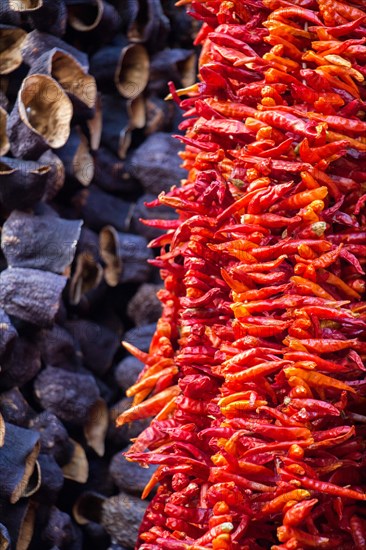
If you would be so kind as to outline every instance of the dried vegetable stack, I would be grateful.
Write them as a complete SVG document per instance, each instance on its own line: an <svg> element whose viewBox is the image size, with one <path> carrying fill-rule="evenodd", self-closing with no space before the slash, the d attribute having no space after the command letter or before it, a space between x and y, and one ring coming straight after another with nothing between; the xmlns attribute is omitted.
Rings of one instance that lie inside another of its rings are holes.
<svg viewBox="0 0 366 550"><path fill-rule="evenodd" d="M154 204L167 205L177 210L180 219L147 222L167 231L153 243L161 247L160 256L151 262L160 269L166 287L158 293L164 309L148 354L128 345L128 350L145 364L144 370L127 394L134 397L134 406L118 417L120 425L155 414L153 422L134 442L127 456L128 460L159 466L144 491L145 498L157 482L161 482L141 524L136 550L252 550L365 549L366 543L365 403L366 309L365 300L366 234L366 12L363 0L254 0L225 2L215 1L192 2L189 13L204 23L195 42L202 45L198 84L179 91L171 84L171 96L184 111L183 166L190 171L182 186L161 194Z"/></svg>
<svg viewBox="0 0 366 550"><path fill-rule="evenodd" d="M132 403L124 393L143 365L127 357L120 344L122 337L147 349L162 307L154 294L161 285L158 270L145 262L155 254L146 244L162 232L139 223L148 202L185 175L176 152L182 147L169 136L180 120L178 107L164 103L169 78L179 87L191 84L196 80L196 54L191 44L195 31L184 7L174 11L172 0L0 0L0 217L1 235L0 272L0 550L48 550L115 549L132 549L146 504L136 496L147 480L122 458L121 452L144 427L144 422L133 423L123 430L115 429L115 417ZM171 210L161 208L161 215L171 219L176 215Z"/></svg>

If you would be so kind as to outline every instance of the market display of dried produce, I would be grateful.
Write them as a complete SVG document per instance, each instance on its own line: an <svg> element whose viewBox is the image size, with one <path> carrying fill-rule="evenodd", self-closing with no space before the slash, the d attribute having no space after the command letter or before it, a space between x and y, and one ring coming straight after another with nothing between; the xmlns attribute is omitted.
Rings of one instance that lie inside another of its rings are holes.
<svg viewBox="0 0 366 550"><path fill-rule="evenodd" d="M154 416L148 427L133 442L125 457L132 462L158 466L142 493L145 498L155 489L140 528L135 550L308 550L313 548L359 550L366 548L365 407L366 306L365 295L366 239L366 14L364 1L318 0L202 0L189 3L189 13L203 24L194 43L202 45L198 84L180 89L170 83L170 97L182 108L185 119L180 125L185 150L180 155L189 176L149 205L168 205L178 213L178 219L147 219L146 226L167 230L153 241L161 253L149 263L160 269L165 288L158 292L163 309L148 352L126 342L126 348L145 366L127 393L134 403L116 419L119 426Z"/></svg>
<svg viewBox="0 0 366 550"><path fill-rule="evenodd" d="M146 245L162 233L139 222L146 210L145 202L155 200L158 194L186 174L176 153L182 148L171 136L181 119L178 107L163 101L171 78L179 88L196 82L195 28L184 7L177 9L170 0L1 0L0 5L0 218L1 232L0 307L0 549L35 550L132 549L147 505L138 498L147 480L146 472L124 460L121 452L128 449L130 438L139 435L147 422L134 422L124 429L115 428L115 418L132 403L125 392L143 366L120 347L122 338L147 350L162 308L155 294L162 287L157 269L146 262L157 255ZM175 217L174 212L164 207L158 209L167 220ZM123 481L133 473L134 483Z"/></svg>

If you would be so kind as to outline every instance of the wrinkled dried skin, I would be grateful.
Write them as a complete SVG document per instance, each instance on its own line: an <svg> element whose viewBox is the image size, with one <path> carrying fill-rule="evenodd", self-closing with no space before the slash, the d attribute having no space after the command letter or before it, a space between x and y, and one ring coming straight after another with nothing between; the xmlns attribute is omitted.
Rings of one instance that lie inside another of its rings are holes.
<svg viewBox="0 0 366 550"><path fill-rule="evenodd" d="M137 537L138 529L146 509L146 503L135 497L123 493L110 498L105 501L102 506L102 524L108 533L120 544L129 547L133 547Z"/></svg>
<svg viewBox="0 0 366 550"><path fill-rule="evenodd" d="M146 136L150 136L151 134L169 129L171 126L174 114L174 107L171 103L165 102L162 98L151 96L146 99L146 124L144 132Z"/></svg>
<svg viewBox="0 0 366 550"><path fill-rule="evenodd" d="M20 66L22 62L21 46L25 39L27 34L23 29L8 27L0 25L0 74L3 75L9 74Z"/></svg>
<svg viewBox="0 0 366 550"><path fill-rule="evenodd" d="M0 476L1 480L2 496L7 496L11 503L15 503L30 490L29 483L35 467L36 460L40 450L39 433L6 423L5 430L5 442L1 449L0 458Z"/></svg>
<svg viewBox="0 0 366 550"><path fill-rule="evenodd" d="M55 198L55 197L63 187L65 180L65 169L63 164L60 158L54 153L50 150L47 150L37 161L47 166L49 166L50 170L48 176L46 186L42 199L44 202L48 202Z"/></svg>
<svg viewBox="0 0 366 550"><path fill-rule="evenodd" d="M177 154L181 149L179 142L175 140L168 134L161 132L149 136L134 152L129 160L129 172L141 182L146 192L150 192L157 196L162 190L169 191L172 185L177 185L181 179L186 176L186 172L180 166L181 162Z"/></svg>
<svg viewBox="0 0 366 550"><path fill-rule="evenodd" d="M173 81L178 88L184 88L192 85L196 82L197 76L197 55L190 49L174 48L172 49L166 49L154 55L151 61L151 72L149 85L148 87L151 92L160 95L168 91L167 81Z"/></svg>
<svg viewBox="0 0 366 550"><path fill-rule="evenodd" d="M35 343L24 337L15 340L13 348L7 358L3 360L2 366L3 370L0 374L0 388L5 389L13 388L17 386L21 387L32 379L41 370L41 358L40 353Z"/></svg>
<svg viewBox="0 0 366 550"><path fill-rule="evenodd" d="M125 158L128 149L131 143L131 121L127 109L127 103L118 96L116 95L105 95L102 97L103 113L103 121L101 138L101 142L121 159Z"/></svg>
<svg viewBox="0 0 366 550"><path fill-rule="evenodd" d="M51 506L48 518L48 522L42 533L42 539L47 547L58 548L66 548L79 547L81 541L78 541L78 534L72 522L71 518L67 513L63 512L54 506Z"/></svg>
<svg viewBox="0 0 366 550"><path fill-rule="evenodd" d="M22 498L28 498L37 493L40 488L41 484L41 471L40 466L38 460L36 460L33 470L33 471L28 481L25 489L22 495ZM40 447L40 443L38 446ZM37 454L38 458L39 454Z"/></svg>
<svg viewBox="0 0 366 550"><path fill-rule="evenodd" d="M159 217L151 225L168 231L154 243L161 245L161 255L150 263L159 267L166 286L160 294L163 310L149 349L124 345L145 367L136 384L125 393L135 398L131 408L117 417L117 425L153 414L155 419L126 452L127 458L145 465L160 464L159 474L152 478L143 496L159 481L160 485L140 527L136 550L219 548L223 550L319 548L366 548L364 515L365 489L364 409L365 309L365 203L364 172L366 124L363 111L365 49L354 48L352 55L345 53L355 37L364 36L364 13L351 3L327 0L264 0L209 2L193 2L194 16L204 21L195 43L203 44L199 82L189 90L181 90L184 121L179 126L187 149L180 155L189 171L180 188L178 177L168 193L160 193L158 203L175 208L180 218L169 223ZM147 139L131 158L131 170L149 190L167 180L160 175L160 169L173 163L160 161L153 172L153 155L162 158L162 136L156 137L156 151ZM171 379L170 363L180 373ZM171 84L171 96L180 103ZM146 0L140 5L151 6L155 2ZM177 2L185 9L188 0Z"/></svg>
<svg viewBox="0 0 366 550"><path fill-rule="evenodd" d="M62 36L65 34L67 22L67 9L64 0L43 0L42 6L38 10L34 10L29 13L29 22L32 27L49 33L53 35Z"/></svg>
<svg viewBox="0 0 366 550"><path fill-rule="evenodd" d="M8 126L8 134L11 144L11 149L14 156L28 158L37 157L50 147L55 148L62 147L66 142L70 133L70 124L73 112L72 103L60 86L54 79L45 75L30 75L24 79L14 108L9 117Z"/></svg>
<svg viewBox="0 0 366 550"><path fill-rule="evenodd" d="M147 280L150 270L147 260L152 257L151 251L147 247L147 241L142 237L129 234L118 233L111 225L103 229L100 234L100 254L106 265L105 272L105 278L107 283L111 286L115 286L121 282L143 282Z"/></svg>
<svg viewBox="0 0 366 550"><path fill-rule="evenodd" d="M61 294L64 288L67 279L60 275L34 269L12 268L4 270L0 275L0 304L8 314L39 326L47 326L52 324L59 309Z"/></svg>
<svg viewBox="0 0 366 550"><path fill-rule="evenodd" d="M136 204L131 217L131 227L132 231L145 237L149 241L158 237L164 232L161 229L143 224L140 220L142 219L147 220L156 219L171 220L177 217L176 213L171 209L164 205L160 205L154 208L148 208L145 204L154 200L155 196L151 193L146 193L139 198Z"/></svg>
<svg viewBox="0 0 366 550"><path fill-rule="evenodd" d="M125 332L123 336L123 341L134 346L143 351L148 351L150 346L151 340L156 329L156 322L149 322L149 324L145 324L140 326L135 327Z"/></svg>
<svg viewBox="0 0 366 550"><path fill-rule="evenodd" d="M35 268L62 274L72 262L75 254L76 247L80 234L82 220L66 220L52 216L35 216L14 210L4 224L1 237L1 246L9 267Z"/></svg>
<svg viewBox="0 0 366 550"><path fill-rule="evenodd" d="M109 471L114 482L120 491L125 491L136 496L140 496L156 468L156 466L151 466L147 468L142 468L139 464L127 461L119 452L111 460Z"/></svg>
<svg viewBox="0 0 366 550"><path fill-rule="evenodd" d="M9 390L0 394L0 427L1 425L1 415L3 415L3 419L7 422L13 424L23 427L27 427L34 413L21 392L18 387ZM0 428L0 435L1 433L1 426ZM4 429L5 431L5 424Z"/></svg>
<svg viewBox="0 0 366 550"><path fill-rule="evenodd" d="M134 14L128 29L127 36L131 42L148 42L150 50L158 49L165 44L165 40L170 28L170 24L169 20L164 13L162 7L160 0L134 0Z"/></svg>
<svg viewBox="0 0 366 550"><path fill-rule="evenodd" d="M36 515L36 505L27 499L22 499L13 505L7 501L0 501L0 514L1 520L4 524L6 531L2 529L0 523L0 543L2 543L2 535L6 541L8 539L16 545L16 550L27 550L31 541L33 535ZM6 544L4 547L0 546L1 550L9 550L9 548Z"/></svg>
<svg viewBox="0 0 366 550"><path fill-rule="evenodd" d="M13 343L18 334L16 330L13 326L7 314L0 308L0 357L2 358L9 349Z"/></svg>
<svg viewBox="0 0 366 550"><path fill-rule="evenodd" d="M115 354L119 348L120 344L120 336L103 325L84 319L76 319L65 322L65 327L76 342L78 342L82 356L83 364L98 376L104 375L111 366Z"/></svg>
<svg viewBox="0 0 366 550"><path fill-rule="evenodd" d="M99 398L99 390L94 378L90 375L81 374L67 371L59 368L48 367L41 372L35 380L34 387L35 394L43 408L57 415L61 420L69 422L75 425L84 425L88 418L90 411Z"/></svg>
<svg viewBox="0 0 366 550"><path fill-rule="evenodd" d="M128 315L134 322L138 326L144 325L158 321L162 311L161 303L156 293L162 288L160 285L146 283L141 285L137 292L128 303L127 310Z"/></svg>
<svg viewBox="0 0 366 550"><path fill-rule="evenodd" d="M26 209L32 207L41 199L46 188L51 167L37 162L31 162L18 159L4 158L0 160L0 203L3 209L9 211L16 208L21 209Z"/></svg>
<svg viewBox="0 0 366 550"><path fill-rule="evenodd" d="M81 361L75 349L75 342L72 334L62 326L56 324L48 329L43 329L38 333L37 345L40 351L43 363L50 366L63 368L66 370L73 370L79 368Z"/></svg>
<svg viewBox="0 0 366 550"><path fill-rule="evenodd" d="M105 225L112 224L117 230L124 231L128 231L128 225L131 208L131 204L127 202L103 192L92 184L88 189L84 189L74 195L72 202L78 215L82 216L86 225L91 229L98 231L102 229Z"/></svg>
<svg viewBox="0 0 366 550"><path fill-rule="evenodd" d="M142 362L132 356L127 356L115 367L114 372L114 378L117 383L118 387L124 391L134 384L142 370L144 366Z"/></svg>
<svg viewBox="0 0 366 550"><path fill-rule="evenodd" d="M98 185L100 188L108 192L135 193L137 182L125 171L125 162L118 157L116 153L112 152L109 148L102 146L98 150L94 158L95 173L94 178L94 183Z"/></svg>
<svg viewBox="0 0 366 550"><path fill-rule="evenodd" d="M42 453L38 457L37 462L39 466L41 475L41 483L36 495L37 502L44 503L49 505L57 500L58 495L64 484L64 478L62 470L53 457Z"/></svg>
<svg viewBox="0 0 366 550"><path fill-rule="evenodd" d="M74 57L81 66L85 73L89 71L89 65L88 56L83 52L74 47L55 36L36 30L34 30L27 34L25 40L22 44L21 51L24 62L31 67L38 62L38 59L44 54L55 48L63 51Z"/></svg>
<svg viewBox="0 0 366 550"><path fill-rule="evenodd" d="M114 90L114 86L113 85L120 58L124 52L123 48L127 45L125 39L122 39L122 44L107 46L99 49L91 58L90 65L90 72L95 78L98 84L98 89L103 92L110 92Z"/></svg>
<svg viewBox="0 0 366 550"><path fill-rule="evenodd" d="M44 411L32 419L28 427L40 433L41 451L43 453L48 454L54 458L60 466L62 466L70 461L74 451L74 447L62 422L52 413L48 411Z"/></svg>

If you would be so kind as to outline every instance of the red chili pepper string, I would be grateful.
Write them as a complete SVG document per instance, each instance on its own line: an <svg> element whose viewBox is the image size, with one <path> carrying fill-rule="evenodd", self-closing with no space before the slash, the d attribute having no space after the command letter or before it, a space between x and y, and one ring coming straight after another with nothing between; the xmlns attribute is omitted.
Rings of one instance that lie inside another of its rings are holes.
<svg viewBox="0 0 366 550"><path fill-rule="evenodd" d="M189 172L181 187L176 187L149 205L166 204L178 210L178 220L146 222L169 232L153 244L161 246L161 254L151 262L160 268L165 287L159 294L164 309L148 353L125 347L146 364L136 384L128 392L134 396L134 407L120 416L118 423L157 414L150 427L133 443L129 458L145 464L154 463L160 465L144 493L145 498L156 482L161 482L142 523L136 549L235 550L334 548L363 548L366 539L364 505L366 491L363 401L366 393L363 377L366 343L365 269L366 265L365 160L365 61L366 15L362 1L320 0L199 1L192 2L192 15L205 22L197 40L203 44L198 85L182 100L183 91L170 88L172 97L187 113L182 158Z"/></svg>

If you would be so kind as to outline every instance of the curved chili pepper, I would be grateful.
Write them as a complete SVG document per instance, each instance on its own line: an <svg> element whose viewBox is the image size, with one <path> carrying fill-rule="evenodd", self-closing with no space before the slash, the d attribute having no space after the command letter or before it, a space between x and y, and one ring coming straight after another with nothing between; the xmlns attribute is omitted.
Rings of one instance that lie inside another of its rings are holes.
<svg viewBox="0 0 366 550"><path fill-rule="evenodd" d="M271 514L282 510L286 503L290 501L296 501L294 502L303 501L310 497L310 492L306 490L300 489L295 489L287 493L282 494L275 498L269 503L263 506L261 510L261 514Z"/></svg>
<svg viewBox="0 0 366 550"><path fill-rule="evenodd" d="M366 17L365 15L361 15L360 17L348 23L345 23L341 25L333 27L327 26L325 30L327 34L331 35L333 37L340 37L346 35L350 33L359 27L365 21ZM320 38L323 34L321 28L317 27L309 27L309 31L317 33Z"/></svg>
<svg viewBox="0 0 366 550"><path fill-rule="evenodd" d="M335 388L341 390L348 391L355 394L355 390L346 384L343 383L326 375L317 372L305 370L300 368L292 367L286 367L284 370L286 377L297 376L303 380L310 385L313 385L319 387L324 387Z"/></svg>
<svg viewBox="0 0 366 550"><path fill-rule="evenodd" d="M309 162L313 164L316 164L325 159L334 155L341 156L345 154L348 146L348 142L344 140L342 141L336 141L321 147L315 148L310 148L308 141L306 138L300 143L299 151L301 158L304 162Z"/></svg>
<svg viewBox="0 0 366 550"><path fill-rule="evenodd" d="M264 376L272 373L273 372L277 371L284 366L290 363L287 361L272 361L265 363L261 363L257 365L240 372L227 374L226 381L232 385L239 383L247 382L258 377Z"/></svg>
<svg viewBox="0 0 366 550"><path fill-rule="evenodd" d="M128 411L123 412L116 420L118 427L126 423L138 418L146 418L158 413L166 403L169 400L173 397L179 395L180 390L177 386L173 386L164 390L160 393L152 397L140 404L134 407Z"/></svg>
<svg viewBox="0 0 366 550"><path fill-rule="evenodd" d="M268 20L272 20L292 18L292 17L304 19L309 22L316 24L314 25L324 26L323 22L319 19L317 15L312 11L302 7L294 6L295 7L285 6L287 7L277 9L269 16Z"/></svg>
<svg viewBox="0 0 366 550"><path fill-rule="evenodd" d="M304 500L295 504L286 510L283 521L284 525L295 526L299 524L310 514L313 507L318 503L318 499L312 499L308 500Z"/></svg>
<svg viewBox="0 0 366 550"><path fill-rule="evenodd" d="M294 476L294 478L298 480L304 488L312 490L315 492L324 493L336 496L340 496L345 498L349 498L353 500L366 500L366 494L350 489L322 481L309 478L305 476L300 477Z"/></svg>

